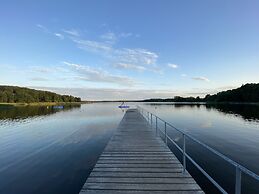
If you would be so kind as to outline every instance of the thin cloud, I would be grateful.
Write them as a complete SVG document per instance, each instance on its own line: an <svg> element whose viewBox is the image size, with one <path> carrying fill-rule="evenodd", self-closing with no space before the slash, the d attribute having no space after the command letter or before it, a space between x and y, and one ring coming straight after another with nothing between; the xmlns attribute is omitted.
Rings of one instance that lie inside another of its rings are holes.
<svg viewBox="0 0 259 194"><path fill-rule="evenodd" d="M149 51L145 49L137 48L138 49L133 49L123 48L125 49L120 49L114 50L114 54L117 55L118 59L121 61L128 62L126 63L136 64L141 65L139 64L148 65L152 65L156 64L157 58L158 60L158 56L156 53Z"/></svg>
<svg viewBox="0 0 259 194"><path fill-rule="evenodd" d="M181 77L187 77L187 74L181 74Z"/></svg>
<svg viewBox="0 0 259 194"><path fill-rule="evenodd" d="M35 25L42 30L42 31L46 33L50 33L49 29L44 26L40 24Z"/></svg>
<svg viewBox="0 0 259 194"><path fill-rule="evenodd" d="M40 24L35 25L45 33L51 34L57 37L61 40L63 40L65 38L64 35L63 35L59 33L55 33L51 32L48 28Z"/></svg>
<svg viewBox="0 0 259 194"><path fill-rule="evenodd" d="M119 37L126 38L127 38L134 35L131 33L121 33L120 32Z"/></svg>
<svg viewBox="0 0 259 194"><path fill-rule="evenodd" d="M125 89L103 88L92 88L88 87L84 88L64 88L58 87L60 88L50 87L33 87L31 88L47 90L62 94L68 94L81 97L84 100L121 100L125 99L134 100L139 100L151 98L167 98L172 97L180 94L176 91L170 90L158 90L136 89Z"/></svg>
<svg viewBox="0 0 259 194"><path fill-rule="evenodd" d="M203 81L208 82L211 81L207 78L205 77L192 77L191 79L198 81Z"/></svg>
<svg viewBox="0 0 259 194"><path fill-rule="evenodd" d="M54 35L56 36L61 40L65 39L64 38L64 36L63 35L59 33L55 33Z"/></svg>
<svg viewBox="0 0 259 194"><path fill-rule="evenodd" d="M111 32L107 32L109 33L106 33L100 36L101 39L103 39L108 43L112 44L116 42L118 38L117 37L115 34L116 33Z"/></svg>
<svg viewBox="0 0 259 194"><path fill-rule="evenodd" d="M176 64L169 63L168 66L169 67L174 69L178 69L176 68L180 67Z"/></svg>
<svg viewBox="0 0 259 194"><path fill-rule="evenodd" d="M130 78L125 76L113 75L105 71L97 69L95 69L89 66L85 65L71 63L67 62L62 62L72 68L73 71L77 73L76 79L92 82L97 82L110 83L114 83L120 85L127 86L131 86L135 84L135 82L134 80Z"/></svg>
<svg viewBox="0 0 259 194"><path fill-rule="evenodd" d="M70 35L69 39L75 43L78 48L90 52L94 52L109 60L111 64L131 64L123 67L125 68L129 68L137 70L142 70L147 69L153 72L157 73L157 72L161 73L161 71L156 68L156 63L159 56L154 52L141 48L119 48L121 49L114 48L113 44L115 43L118 38L114 33L110 32L102 35L101 37L104 41L86 40L79 37L80 35L78 31L74 29L68 30L61 30L65 33ZM54 35L60 39L64 39L65 35L58 33L52 33L45 27L39 24L37 26L43 30ZM121 33L118 37L128 37L134 35L131 33ZM122 67L122 65L118 65Z"/></svg>
<svg viewBox="0 0 259 194"><path fill-rule="evenodd" d="M40 66L31 66L30 69L31 71L35 73L35 72L38 73L50 73L52 70L49 68L44 67Z"/></svg>
<svg viewBox="0 0 259 194"><path fill-rule="evenodd" d="M122 63L118 63L113 65L115 68L124 69L130 69L134 70L143 71L147 69L143 66L136 65L132 64Z"/></svg>
<svg viewBox="0 0 259 194"><path fill-rule="evenodd" d="M78 37L80 36L80 34L77 30L73 29L69 29L71 30L64 30L62 31L70 35Z"/></svg>
<svg viewBox="0 0 259 194"><path fill-rule="evenodd" d="M34 77L29 80L34 81L41 81L39 82L46 81L50 81L46 78L40 77Z"/></svg>
<svg viewBox="0 0 259 194"><path fill-rule="evenodd" d="M94 52L96 52L105 57L113 60L113 63L118 63L131 64L135 66L153 65L153 67L156 63L159 55L146 49L139 48L133 49L125 48L119 49L115 49L112 45L105 42L96 41L79 39L80 38L71 38L72 41L77 44L77 47L84 50Z"/></svg>
<svg viewBox="0 0 259 194"><path fill-rule="evenodd" d="M104 53L102 52L107 52L112 50L112 47L108 44L101 42L94 41L88 40L76 39L72 38L72 41L76 43L78 48L89 51L99 52Z"/></svg>

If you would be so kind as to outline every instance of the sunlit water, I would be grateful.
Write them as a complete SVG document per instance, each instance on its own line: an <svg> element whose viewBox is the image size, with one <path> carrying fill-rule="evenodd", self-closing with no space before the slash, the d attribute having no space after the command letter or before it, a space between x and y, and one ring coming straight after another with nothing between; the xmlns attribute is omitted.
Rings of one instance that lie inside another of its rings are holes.
<svg viewBox="0 0 259 194"><path fill-rule="evenodd" d="M61 110L43 107L0 108L0 194L29 194L33 193L42 194L74 194L78 193L86 179L123 116L124 112L117 108L118 103L98 103L94 104L87 104L77 107L71 107ZM240 105L218 106L167 104L146 103L140 105L177 127L183 130L251 170L259 174L259 106ZM233 193L234 181L234 169L199 146L187 140L187 152L213 176L228 192ZM188 170L209 194L216 192L202 176L187 162ZM259 187L258 182L254 182L244 176L242 178L244 184L242 188L245 193L259 193ZM170 136L181 145L181 136L168 128ZM171 148L181 160L180 155L172 145Z"/></svg>

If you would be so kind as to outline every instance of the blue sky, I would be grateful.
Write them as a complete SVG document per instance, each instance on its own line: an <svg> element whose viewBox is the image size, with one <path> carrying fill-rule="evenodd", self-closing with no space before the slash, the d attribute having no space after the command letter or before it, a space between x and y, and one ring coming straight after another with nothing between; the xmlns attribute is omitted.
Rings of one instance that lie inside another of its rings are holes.
<svg viewBox="0 0 259 194"><path fill-rule="evenodd" d="M77 95L85 99L138 99L156 97L171 97L176 95L189 96L203 95L239 86L246 83L259 83L259 1L219 0L215 1L201 0L192 1L186 0L163 0L159 1L141 0L132 0L128 1L112 0L108 1L88 0L60 1L62 0L22 1L1 1L0 12L0 85L17 85L49 90L61 93Z"/></svg>

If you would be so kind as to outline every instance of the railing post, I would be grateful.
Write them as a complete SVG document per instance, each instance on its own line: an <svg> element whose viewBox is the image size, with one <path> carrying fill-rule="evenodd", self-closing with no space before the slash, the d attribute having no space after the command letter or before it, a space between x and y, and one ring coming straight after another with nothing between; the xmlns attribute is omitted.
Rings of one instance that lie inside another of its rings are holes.
<svg viewBox="0 0 259 194"><path fill-rule="evenodd" d="M186 138L184 133L183 135L183 173L187 172L186 171Z"/></svg>
<svg viewBox="0 0 259 194"><path fill-rule="evenodd" d="M241 171L239 167L237 165L236 167L236 171L235 186L235 194L241 194Z"/></svg>
<svg viewBox="0 0 259 194"><path fill-rule="evenodd" d="M167 134L166 121L165 124L165 143L167 146Z"/></svg>
<svg viewBox="0 0 259 194"><path fill-rule="evenodd" d="M153 114L151 112L151 129L152 127L152 118Z"/></svg>
<svg viewBox="0 0 259 194"><path fill-rule="evenodd" d="M156 136L158 135L158 131L157 128L158 130L157 125L157 116L156 118Z"/></svg>

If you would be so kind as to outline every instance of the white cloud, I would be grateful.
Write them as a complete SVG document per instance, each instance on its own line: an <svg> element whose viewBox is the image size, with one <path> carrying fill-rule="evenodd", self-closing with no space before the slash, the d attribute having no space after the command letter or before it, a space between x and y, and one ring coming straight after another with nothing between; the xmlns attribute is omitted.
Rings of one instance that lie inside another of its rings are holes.
<svg viewBox="0 0 259 194"><path fill-rule="evenodd" d="M161 70L156 68L156 63L159 56L154 52L141 48L115 48L113 44L114 44L119 36L124 38L134 35L131 33L122 33L117 36L113 32L109 32L100 36L104 41L87 40L81 39L78 31L74 29L68 30L63 30L64 33L71 35L69 38L71 40L76 44L79 49L85 50L90 52L94 52L109 60L108 62L111 64L120 64L113 67L121 67L125 69L129 68L137 70L143 70L147 69L150 71L157 73L161 73ZM39 24L37 26L43 30L54 35L60 39L64 39L65 37L62 33L52 33L46 28ZM124 65L127 64L127 66Z"/></svg>
<svg viewBox="0 0 259 194"><path fill-rule="evenodd" d="M76 79L92 82L93 82L114 83L120 85L127 86L131 86L135 84L135 82L134 80L130 78L125 76L113 75L105 71L99 69L95 69L89 66L85 65L71 63L67 62L62 62L72 68L72 70L76 72L77 74Z"/></svg>
<svg viewBox="0 0 259 194"><path fill-rule="evenodd" d="M53 34L59 38L59 39L63 40L64 38L64 36L63 35L59 33L57 33Z"/></svg>
<svg viewBox="0 0 259 194"><path fill-rule="evenodd" d="M179 67L177 64L174 64L170 63L169 62L168 67L175 69Z"/></svg>
<svg viewBox="0 0 259 194"><path fill-rule="evenodd" d="M44 67L40 66L31 66L30 68L32 72L45 73L50 73L52 70L49 68Z"/></svg>
<svg viewBox="0 0 259 194"><path fill-rule="evenodd" d="M158 56L156 53L149 51L145 49L138 48L136 49L131 49L126 48L122 49L118 49L114 51L114 54L117 55L118 59L119 60L124 62L127 63L141 65L141 64L146 65L152 65L156 64L156 63Z"/></svg>
<svg viewBox="0 0 259 194"><path fill-rule="evenodd" d="M65 38L64 35L63 35L59 33L55 33L51 32L48 28L40 24L35 25L39 28L45 33L51 34L57 37L62 40Z"/></svg>
<svg viewBox="0 0 259 194"><path fill-rule="evenodd" d="M208 78L204 77L192 77L193 80L202 81L209 82L210 80Z"/></svg>
<svg viewBox="0 0 259 194"><path fill-rule="evenodd" d="M131 69L141 71L143 71L147 69L143 66L136 65L132 64L122 63L117 63L113 65L115 68L126 69Z"/></svg>
<svg viewBox="0 0 259 194"><path fill-rule="evenodd" d="M73 29L69 29L71 30L64 30L62 31L70 35L78 37L80 36L80 34L77 30Z"/></svg>
<svg viewBox="0 0 259 194"><path fill-rule="evenodd" d="M195 88L188 91L175 90L171 90L137 89L131 89L127 88L127 89L104 88L93 88L89 87L81 88L67 88L37 87L33 87L33 88L53 91L62 94L67 94L80 97L84 100L126 100L124 99L131 100L140 100L152 98L171 98L175 96L204 96L207 94L212 94L222 90L203 89L199 88Z"/></svg>
<svg viewBox="0 0 259 194"><path fill-rule="evenodd" d="M40 77L34 77L29 80L34 81L41 81L39 82L44 81L50 81L46 78Z"/></svg>
<svg viewBox="0 0 259 194"><path fill-rule="evenodd" d="M112 50L112 47L109 45L105 43L101 42L93 41L89 40L85 40L72 38L72 41L76 43L78 47L78 48L89 51L99 52L104 53L102 52L107 52Z"/></svg>
<svg viewBox="0 0 259 194"><path fill-rule="evenodd" d="M89 40L85 40L76 38L71 38L71 40L77 44L78 48L88 51L96 52L107 58L111 59L113 64L131 64L131 67L135 67L149 65L153 66L157 63L158 56L157 54L146 49L139 48L131 49L128 48L116 49L110 44L106 42L102 42ZM138 69L140 68L136 68L134 69Z"/></svg>
<svg viewBox="0 0 259 194"><path fill-rule="evenodd" d="M180 94L176 91L170 90L159 90L137 89L125 89L103 88L88 88L90 87L84 88L67 88L41 87L33 87L31 88L46 90L52 91L61 94L67 94L80 97L84 100L123 100L127 99L132 100L140 100L150 98L167 98L175 96Z"/></svg>
<svg viewBox="0 0 259 194"><path fill-rule="evenodd" d="M133 35L132 33L121 33L120 32L119 37L125 38L129 37Z"/></svg>
<svg viewBox="0 0 259 194"><path fill-rule="evenodd" d="M100 36L100 37L106 41L107 43L111 43L112 44L116 42L117 41L117 37L116 36L113 32L108 32L104 34Z"/></svg>
<svg viewBox="0 0 259 194"><path fill-rule="evenodd" d="M181 77L187 77L187 74L181 74Z"/></svg>
<svg viewBox="0 0 259 194"><path fill-rule="evenodd" d="M50 33L50 31L48 30L49 29L44 26L40 24L35 25L42 30L42 31L46 33Z"/></svg>

